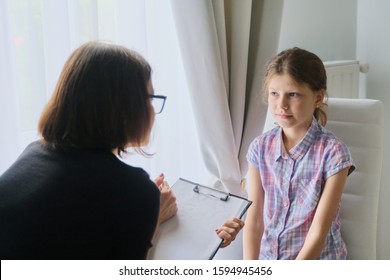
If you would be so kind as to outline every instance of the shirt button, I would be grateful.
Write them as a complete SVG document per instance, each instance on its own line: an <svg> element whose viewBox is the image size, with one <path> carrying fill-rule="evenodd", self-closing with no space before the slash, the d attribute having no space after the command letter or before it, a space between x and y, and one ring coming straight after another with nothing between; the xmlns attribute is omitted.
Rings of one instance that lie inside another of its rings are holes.
<svg viewBox="0 0 390 280"><path fill-rule="evenodd" d="M288 203L289 204L287 200L284 200L283 202L283 206L286 207L288 207Z"/></svg>

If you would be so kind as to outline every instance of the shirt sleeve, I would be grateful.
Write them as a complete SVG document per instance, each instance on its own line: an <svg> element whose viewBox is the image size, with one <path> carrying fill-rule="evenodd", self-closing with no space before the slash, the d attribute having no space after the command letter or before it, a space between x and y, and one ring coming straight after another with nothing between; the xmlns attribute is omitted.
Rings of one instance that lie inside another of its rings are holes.
<svg viewBox="0 0 390 280"><path fill-rule="evenodd" d="M260 137L256 137L251 143L248 149L247 158L248 163L258 168L259 168L260 164Z"/></svg>
<svg viewBox="0 0 390 280"><path fill-rule="evenodd" d="M348 175L352 173L355 168L350 152L347 146L342 142L336 139L336 140L329 144L329 149L325 159L325 172L324 176L326 180L327 179L337 173L346 168L349 168Z"/></svg>

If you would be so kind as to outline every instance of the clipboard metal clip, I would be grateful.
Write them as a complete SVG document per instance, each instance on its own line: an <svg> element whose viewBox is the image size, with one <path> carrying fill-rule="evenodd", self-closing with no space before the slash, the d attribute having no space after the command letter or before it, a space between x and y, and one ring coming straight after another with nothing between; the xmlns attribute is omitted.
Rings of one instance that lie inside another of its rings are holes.
<svg viewBox="0 0 390 280"><path fill-rule="evenodd" d="M193 191L196 193L204 195L218 199L222 200L223 201L227 201L229 196L229 194L227 194L221 191L204 186L198 185L198 184L194 186ZM217 192L223 195L219 196L218 196L211 193L205 191L205 192L200 191L200 189L201 187L206 189L207 190L211 192Z"/></svg>

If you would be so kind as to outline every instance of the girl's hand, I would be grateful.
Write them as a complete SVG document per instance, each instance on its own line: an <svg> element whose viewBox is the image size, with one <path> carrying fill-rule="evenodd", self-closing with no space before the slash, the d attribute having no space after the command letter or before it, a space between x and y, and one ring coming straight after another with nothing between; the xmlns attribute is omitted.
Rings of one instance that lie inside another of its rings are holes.
<svg viewBox="0 0 390 280"><path fill-rule="evenodd" d="M221 246L221 248L227 247L227 246L231 244L231 242L235 240L237 235L244 226L244 221L241 220L237 218L232 218L234 219L228 220L220 227L220 228L216 230L216 232L220 238L224 240Z"/></svg>

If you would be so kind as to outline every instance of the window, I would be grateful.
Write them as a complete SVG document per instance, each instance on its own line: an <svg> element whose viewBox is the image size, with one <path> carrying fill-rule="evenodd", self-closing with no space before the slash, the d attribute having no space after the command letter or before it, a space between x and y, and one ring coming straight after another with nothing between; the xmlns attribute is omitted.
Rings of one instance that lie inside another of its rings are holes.
<svg viewBox="0 0 390 280"><path fill-rule="evenodd" d="M117 43L138 51L149 61L153 69L152 80L156 92L168 96L163 113L157 115L150 143L146 150L156 154L151 158L145 158L130 151L123 159L127 163L142 167L151 174L152 178L161 172L165 173L169 183L173 183L180 176L196 181L207 176L202 163L190 102L186 89L186 84L169 1L119 0L61 0L55 1L27 0L0 1L0 15L5 23L0 26L0 58L4 57L5 65L0 66L0 105L1 114L0 129L5 136L0 139L0 153L5 155L0 164L0 175L14 161L27 144L39 138L36 128L41 111L52 93L65 61L73 50L83 43L90 40L103 40Z"/></svg>

